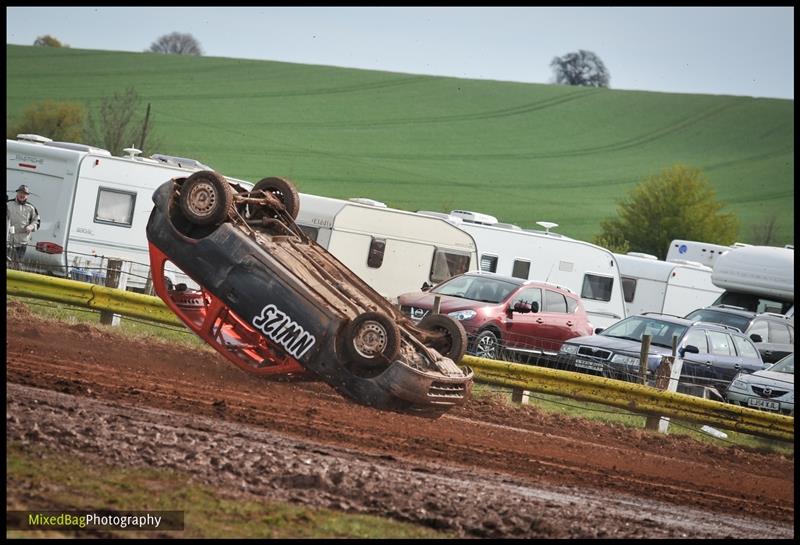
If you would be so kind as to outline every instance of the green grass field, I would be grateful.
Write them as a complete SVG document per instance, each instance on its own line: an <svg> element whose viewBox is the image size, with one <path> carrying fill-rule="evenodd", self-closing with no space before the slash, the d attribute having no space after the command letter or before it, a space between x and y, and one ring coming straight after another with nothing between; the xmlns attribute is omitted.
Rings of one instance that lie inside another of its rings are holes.
<svg viewBox="0 0 800 545"><path fill-rule="evenodd" d="M777 244L793 243L794 213L793 100L707 95L674 94L462 79L263 61L7 45L7 126L13 124L29 104L46 99L80 101L91 107L102 98L133 85L142 99L142 109L149 103L160 153L196 158L229 176L255 181L266 176L290 176L303 192L334 197L370 197L402 209L448 211L457 207L492 214L502 221L530 227L543 220L558 222L562 234L586 240L600 232L599 220L616 214L615 203L641 180L677 163L702 168L716 188L718 198L742 219L738 241L752 242L752 228L773 215L778 219Z"/></svg>

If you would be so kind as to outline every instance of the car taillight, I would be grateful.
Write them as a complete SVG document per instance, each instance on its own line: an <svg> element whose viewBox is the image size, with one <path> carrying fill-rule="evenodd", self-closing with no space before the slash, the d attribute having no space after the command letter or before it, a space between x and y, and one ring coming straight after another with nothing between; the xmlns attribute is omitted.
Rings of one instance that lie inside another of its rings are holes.
<svg viewBox="0 0 800 545"><path fill-rule="evenodd" d="M51 254L59 254L63 253L63 247L55 243L49 242L37 242L35 247L37 251L44 253Z"/></svg>

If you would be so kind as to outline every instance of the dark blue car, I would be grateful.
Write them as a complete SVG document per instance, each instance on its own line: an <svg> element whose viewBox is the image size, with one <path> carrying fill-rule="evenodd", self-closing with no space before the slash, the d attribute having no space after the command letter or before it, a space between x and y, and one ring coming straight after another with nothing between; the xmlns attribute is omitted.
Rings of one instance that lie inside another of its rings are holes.
<svg viewBox="0 0 800 545"><path fill-rule="evenodd" d="M674 337L678 354L682 356L683 362L680 384L687 385L714 387L721 395L739 372L750 373L764 369L766 365L752 341L735 328L713 323L697 322L662 314L647 313L626 318L593 336L576 337L565 342L559 354L560 368L617 379L636 382L641 381L640 364L643 335L651 335L651 341L647 360L647 378L652 379L662 357L672 354Z"/></svg>

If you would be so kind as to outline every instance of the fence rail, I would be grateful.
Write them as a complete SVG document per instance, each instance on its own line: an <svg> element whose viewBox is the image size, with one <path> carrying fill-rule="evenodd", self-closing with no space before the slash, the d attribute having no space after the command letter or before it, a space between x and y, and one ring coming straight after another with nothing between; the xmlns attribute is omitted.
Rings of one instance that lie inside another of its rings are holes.
<svg viewBox="0 0 800 545"><path fill-rule="evenodd" d="M687 421L714 425L729 430L787 441L794 441L794 418L678 393L662 391L649 386L555 369L469 356L464 356L463 363L473 368L477 379L489 383L562 396L604 404L651 416L665 416ZM183 325L159 298L86 283L7 269L7 294L42 299L95 309L172 325Z"/></svg>

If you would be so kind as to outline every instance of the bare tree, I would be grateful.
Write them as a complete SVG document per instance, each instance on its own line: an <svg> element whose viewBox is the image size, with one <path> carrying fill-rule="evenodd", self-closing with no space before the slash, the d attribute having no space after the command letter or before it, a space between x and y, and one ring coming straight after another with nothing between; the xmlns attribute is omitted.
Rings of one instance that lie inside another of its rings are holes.
<svg viewBox="0 0 800 545"><path fill-rule="evenodd" d="M578 86L609 87L610 75L601 59L594 52L583 50L575 52L566 54L561 57L555 57L551 62L550 66L554 70L556 83Z"/></svg>
<svg viewBox="0 0 800 545"><path fill-rule="evenodd" d="M752 243L758 245L771 245L777 237L778 220L777 216L774 212L764 214L759 222L752 226Z"/></svg>
<svg viewBox="0 0 800 545"><path fill-rule="evenodd" d="M131 146L140 146L145 155L152 152L158 143L154 141L152 134L152 121L144 120L138 115L139 107L139 95L133 87L129 87L123 91L102 99L96 114L90 110L87 121L85 134L88 144L109 150L112 154L121 155L124 148Z"/></svg>
<svg viewBox="0 0 800 545"><path fill-rule="evenodd" d="M152 43L148 51L157 53L185 55L202 55L202 51L199 43L191 34L185 33L174 32L162 36Z"/></svg>

